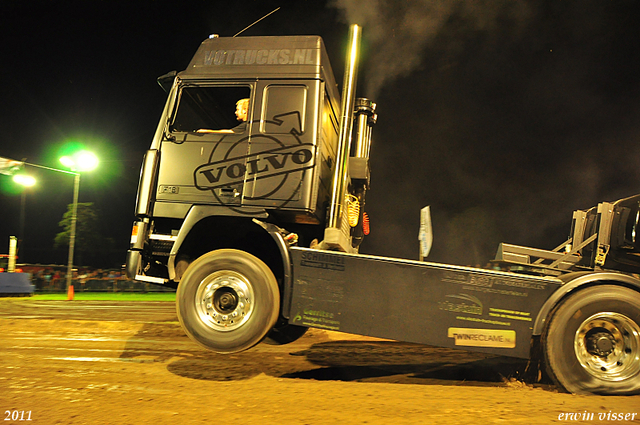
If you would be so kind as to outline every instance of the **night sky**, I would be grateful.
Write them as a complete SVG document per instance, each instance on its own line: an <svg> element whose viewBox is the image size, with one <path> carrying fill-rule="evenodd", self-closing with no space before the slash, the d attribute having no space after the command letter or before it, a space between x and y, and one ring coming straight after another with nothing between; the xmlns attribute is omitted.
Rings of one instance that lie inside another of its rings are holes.
<svg viewBox="0 0 640 425"><path fill-rule="evenodd" d="M103 215L103 231L117 242L109 260L114 267L124 262L133 215L141 158L150 144L166 97L155 78L172 70L184 70L201 41L213 33L229 37L276 8L282 8L242 35L322 35L338 81L341 85L349 22L363 24L363 48L358 93L378 102L379 124L374 128L372 152L372 187L366 200L372 231L360 252L417 259L419 209L430 204L435 236L430 260L470 265L483 264L493 256L499 241L550 249L567 239L573 211L640 193L640 28L637 24L640 8L638 1L498 1L385 1L381 0L343 1L71 1L31 2L7 0L0 3L0 31L2 66L0 156L61 169L58 158L66 143L81 142L101 158L100 168L81 177L80 202L94 202ZM29 169L39 181L26 195L26 226L20 261L66 263L66 250L53 252L53 238L60 229L57 224L72 199L73 178L59 173ZM0 174L0 253L8 252L8 236L19 234L21 196L8 177Z"/></svg>

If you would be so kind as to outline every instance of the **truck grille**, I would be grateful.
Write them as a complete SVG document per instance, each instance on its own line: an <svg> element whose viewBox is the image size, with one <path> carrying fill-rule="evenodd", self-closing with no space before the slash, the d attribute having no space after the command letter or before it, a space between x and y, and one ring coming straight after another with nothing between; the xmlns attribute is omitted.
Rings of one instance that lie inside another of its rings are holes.
<svg viewBox="0 0 640 425"><path fill-rule="evenodd" d="M152 237L149 240L152 253L153 256L168 257L174 242L174 240L160 239L156 239Z"/></svg>

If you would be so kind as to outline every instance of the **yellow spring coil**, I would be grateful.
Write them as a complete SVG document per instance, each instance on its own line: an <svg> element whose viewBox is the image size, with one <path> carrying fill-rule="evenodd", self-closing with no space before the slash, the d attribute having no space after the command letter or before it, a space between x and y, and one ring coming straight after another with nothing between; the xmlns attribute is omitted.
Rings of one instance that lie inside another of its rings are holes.
<svg viewBox="0 0 640 425"><path fill-rule="evenodd" d="M360 205L358 199L353 195L347 194L346 198L348 219L349 225L352 227L356 227L359 221Z"/></svg>

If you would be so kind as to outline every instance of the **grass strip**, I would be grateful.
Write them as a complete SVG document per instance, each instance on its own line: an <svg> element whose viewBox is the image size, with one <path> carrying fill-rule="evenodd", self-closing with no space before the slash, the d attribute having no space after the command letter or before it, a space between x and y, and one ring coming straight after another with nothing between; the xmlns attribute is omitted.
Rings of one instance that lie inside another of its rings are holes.
<svg viewBox="0 0 640 425"><path fill-rule="evenodd" d="M74 295L74 300L83 301L160 301L175 302L176 293L172 292L130 293L124 292L76 292ZM31 298L38 300L67 300L67 293L50 293L42 294L38 293Z"/></svg>

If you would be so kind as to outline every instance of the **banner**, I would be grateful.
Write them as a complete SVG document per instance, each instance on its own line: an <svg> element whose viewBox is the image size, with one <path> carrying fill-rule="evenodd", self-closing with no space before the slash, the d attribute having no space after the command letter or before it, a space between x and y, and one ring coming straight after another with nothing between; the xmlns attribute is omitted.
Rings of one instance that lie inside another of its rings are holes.
<svg viewBox="0 0 640 425"><path fill-rule="evenodd" d="M0 157L0 174L11 175L15 174L24 164L23 162L14 160L7 158Z"/></svg>

